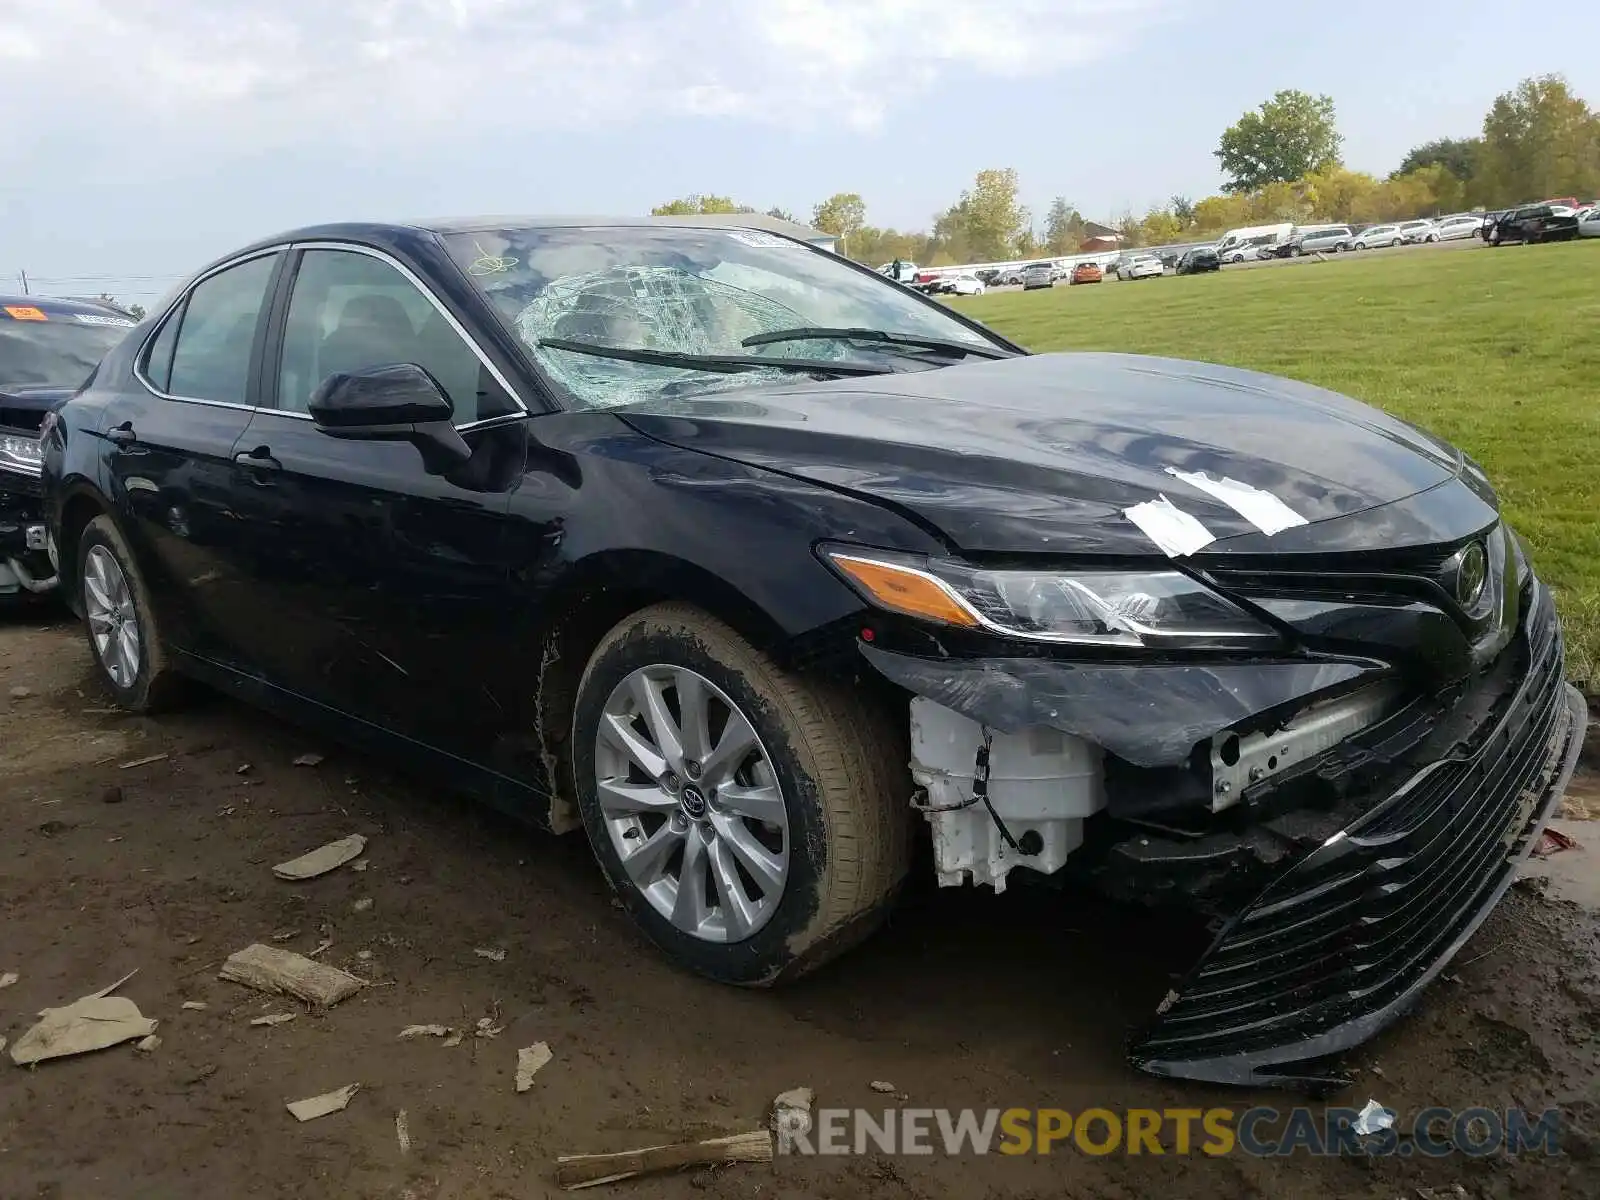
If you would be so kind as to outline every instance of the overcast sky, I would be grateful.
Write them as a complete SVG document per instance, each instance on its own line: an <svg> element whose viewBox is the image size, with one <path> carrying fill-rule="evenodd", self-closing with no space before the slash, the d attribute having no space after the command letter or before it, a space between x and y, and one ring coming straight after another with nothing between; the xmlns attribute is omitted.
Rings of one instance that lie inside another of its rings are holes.
<svg viewBox="0 0 1600 1200"><path fill-rule="evenodd" d="M52 293L112 292L147 302L204 261L263 234L321 220L494 212L635 213L689 191L714 191L762 208L777 204L802 215L832 191L860 191L872 223L921 228L983 167L1015 166L1037 215L1059 193L1096 218L1220 187L1213 150L1223 128L1280 87L1333 95L1350 167L1385 174L1413 144L1438 136L1475 134L1493 97L1529 74L1561 71L1591 103L1600 104L1600 6L1563 0L1530 8L1485 0L1319 5L1243 0L0 0L0 74L10 95L0 134L0 291L24 268Z"/></svg>

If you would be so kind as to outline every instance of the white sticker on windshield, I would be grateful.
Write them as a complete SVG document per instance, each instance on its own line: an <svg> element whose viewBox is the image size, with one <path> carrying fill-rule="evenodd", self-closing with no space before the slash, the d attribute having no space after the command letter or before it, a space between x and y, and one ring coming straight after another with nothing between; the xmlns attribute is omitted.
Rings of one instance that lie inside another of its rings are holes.
<svg viewBox="0 0 1600 1200"><path fill-rule="evenodd" d="M1191 473L1167 467L1167 473L1219 500L1269 536L1293 527L1306 525L1308 521L1276 496L1247 484L1225 477L1220 480L1212 480L1205 472Z"/></svg>
<svg viewBox="0 0 1600 1200"><path fill-rule="evenodd" d="M1173 505L1164 494L1156 500L1145 502L1124 511L1123 515L1135 524L1169 557L1188 556L1214 541L1214 536L1197 518Z"/></svg>
<svg viewBox="0 0 1600 1200"><path fill-rule="evenodd" d="M792 245L788 241L771 234L754 230L728 231L728 237L749 246L763 248L782 248Z"/></svg>
<svg viewBox="0 0 1600 1200"><path fill-rule="evenodd" d="M81 314L75 314L78 322L88 325L112 327L134 327L137 323L130 319L106 315Z"/></svg>

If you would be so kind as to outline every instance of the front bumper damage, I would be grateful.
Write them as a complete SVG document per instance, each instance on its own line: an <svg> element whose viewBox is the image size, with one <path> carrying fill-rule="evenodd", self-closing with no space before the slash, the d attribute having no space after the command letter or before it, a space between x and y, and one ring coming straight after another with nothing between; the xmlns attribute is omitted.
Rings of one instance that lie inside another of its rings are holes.
<svg viewBox="0 0 1600 1200"><path fill-rule="evenodd" d="M1153 1074L1239 1084L1321 1087L1340 1082L1333 1059L1400 1017L1490 913L1527 857L1572 775L1588 716L1580 695L1564 682L1561 631L1549 594L1531 576L1523 589L1516 635L1490 667L1468 683L1388 707L1380 720L1218 806L1206 747L1228 726L1271 730L1297 707L1373 689L1384 670L1379 662L1082 664L1042 658L968 660L923 658L860 642L861 652L889 681L1004 735L1054 728L1105 750L1104 797L1074 833L1064 874L1090 880L1118 899L1183 904L1213 917L1216 939L1133 1041L1132 1062Z"/></svg>
<svg viewBox="0 0 1600 1200"><path fill-rule="evenodd" d="M56 577L47 550L47 533L44 521L42 494L38 478L9 471L0 471L0 603L9 597L47 593L56 587Z"/></svg>

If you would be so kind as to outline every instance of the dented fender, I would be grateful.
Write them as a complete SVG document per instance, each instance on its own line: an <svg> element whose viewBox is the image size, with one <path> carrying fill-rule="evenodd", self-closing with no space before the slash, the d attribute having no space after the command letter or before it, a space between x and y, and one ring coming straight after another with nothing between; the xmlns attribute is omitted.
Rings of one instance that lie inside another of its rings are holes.
<svg viewBox="0 0 1600 1200"><path fill-rule="evenodd" d="M1014 733L1031 726L1047 726L1085 739L1138 767L1171 767L1185 764L1195 744L1260 713L1386 672L1380 664L1347 661L1218 663L1073 661L1039 658L929 659L893 652L859 641L860 652L879 673L895 684L1001 732Z"/></svg>

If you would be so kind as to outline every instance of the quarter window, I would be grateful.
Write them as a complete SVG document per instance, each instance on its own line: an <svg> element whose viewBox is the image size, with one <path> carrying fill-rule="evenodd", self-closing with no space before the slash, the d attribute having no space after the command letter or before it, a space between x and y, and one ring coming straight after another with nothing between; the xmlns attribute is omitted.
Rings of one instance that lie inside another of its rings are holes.
<svg viewBox="0 0 1600 1200"><path fill-rule="evenodd" d="M286 319L278 383L278 407L304 413L314 390L332 374L400 363L417 364L433 376L453 406L456 425L513 413L516 407L472 349L434 304L394 267L380 259L359 252L315 249L302 254Z"/></svg>
<svg viewBox="0 0 1600 1200"><path fill-rule="evenodd" d="M247 403L251 356L260 315L278 255L266 255L232 267L203 280L189 295L171 354L170 378L166 390L177 396L243 405Z"/></svg>
<svg viewBox="0 0 1600 1200"><path fill-rule="evenodd" d="M146 352L143 369L146 378L158 391L169 392L174 348L182 316L181 306L166 321Z"/></svg>

